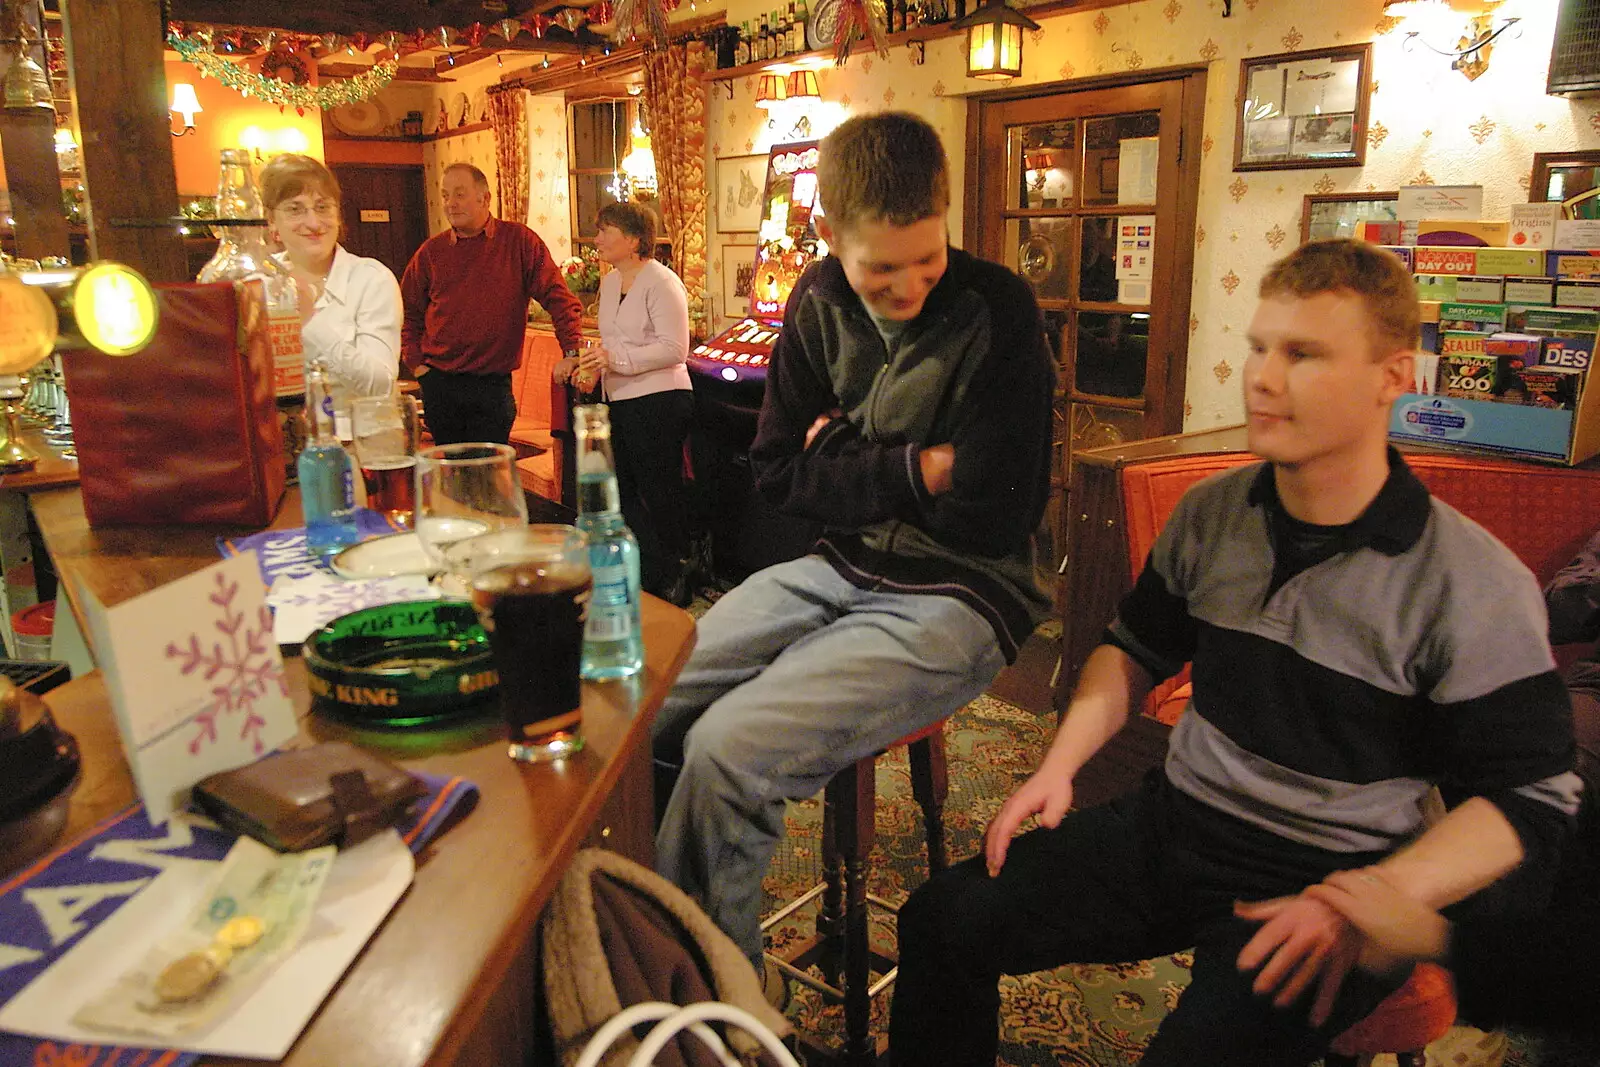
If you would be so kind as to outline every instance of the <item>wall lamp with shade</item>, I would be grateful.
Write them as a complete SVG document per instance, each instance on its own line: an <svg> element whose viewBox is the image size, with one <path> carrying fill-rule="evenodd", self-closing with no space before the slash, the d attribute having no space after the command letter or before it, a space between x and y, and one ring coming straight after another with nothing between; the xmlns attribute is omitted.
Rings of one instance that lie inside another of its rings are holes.
<svg viewBox="0 0 1600 1067"><path fill-rule="evenodd" d="M1474 80L1487 70L1493 42L1520 22L1519 17L1507 17L1497 27L1491 12L1499 0L1418 0L1385 0L1384 16L1405 20L1426 21L1427 28L1410 27L1406 32L1403 47L1408 50L1418 43L1430 51L1452 58L1451 68L1460 72L1469 80ZM1437 27L1442 31L1449 16L1470 13L1454 48L1441 48L1428 41L1424 35Z"/></svg>
<svg viewBox="0 0 1600 1067"><path fill-rule="evenodd" d="M952 28L968 31L967 76L987 80L1003 80L1017 77L1021 74L1023 30L1040 30L1038 23L1007 6L1004 0L989 0L975 10L950 24Z"/></svg>
<svg viewBox="0 0 1600 1067"><path fill-rule="evenodd" d="M792 71L788 76L788 99L805 103L814 103L821 100L815 71L807 69Z"/></svg>
<svg viewBox="0 0 1600 1067"><path fill-rule="evenodd" d="M180 115L183 120L182 130L168 130L175 138L194 132L195 126L194 116L203 111L195 93L194 86L189 83L178 83L174 86L172 103L169 110Z"/></svg>
<svg viewBox="0 0 1600 1067"><path fill-rule="evenodd" d="M770 109L788 99L789 95L789 75L776 73L762 73L758 79L755 98L755 106Z"/></svg>

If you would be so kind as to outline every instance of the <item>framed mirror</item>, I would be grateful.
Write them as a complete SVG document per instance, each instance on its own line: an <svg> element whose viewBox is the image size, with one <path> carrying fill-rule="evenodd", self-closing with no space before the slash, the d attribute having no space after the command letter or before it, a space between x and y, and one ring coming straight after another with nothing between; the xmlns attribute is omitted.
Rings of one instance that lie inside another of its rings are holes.
<svg viewBox="0 0 1600 1067"><path fill-rule="evenodd" d="M1600 150L1535 153L1529 188L1529 201L1534 202L1562 202L1563 216L1570 219L1600 219Z"/></svg>
<svg viewBox="0 0 1600 1067"><path fill-rule="evenodd" d="M1311 240L1340 237L1362 237L1361 224L1370 221L1397 222L1399 194L1396 190L1333 194L1313 194L1304 196L1300 235L1301 244Z"/></svg>

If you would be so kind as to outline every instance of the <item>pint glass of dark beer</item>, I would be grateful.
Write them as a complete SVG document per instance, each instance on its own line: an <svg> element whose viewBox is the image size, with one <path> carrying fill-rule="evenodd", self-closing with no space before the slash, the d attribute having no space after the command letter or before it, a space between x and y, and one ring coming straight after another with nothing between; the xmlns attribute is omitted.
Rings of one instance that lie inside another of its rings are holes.
<svg viewBox="0 0 1600 1067"><path fill-rule="evenodd" d="M592 585L585 539L576 528L560 525L531 525L488 533L461 543L455 553L464 555L472 577L472 598L493 651L499 677L498 693L509 732L511 758L528 762L559 760L582 749L580 664L587 609Z"/></svg>
<svg viewBox="0 0 1600 1067"><path fill-rule="evenodd" d="M415 401L407 395L395 391L386 396L357 398L352 404L352 423L354 451L363 475L368 507L384 512L400 526L407 529L414 528L416 454L420 429Z"/></svg>

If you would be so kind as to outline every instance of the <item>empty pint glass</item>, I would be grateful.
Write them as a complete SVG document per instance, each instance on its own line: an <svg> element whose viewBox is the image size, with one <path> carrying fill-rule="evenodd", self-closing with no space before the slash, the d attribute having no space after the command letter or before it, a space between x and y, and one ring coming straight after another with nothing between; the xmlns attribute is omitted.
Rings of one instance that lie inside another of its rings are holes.
<svg viewBox="0 0 1600 1067"><path fill-rule="evenodd" d="M519 761L538 762L562 759L582 749L580 668L584 631L592 581L584 536L571 526L538 524L488 533L462 543L458 550L471 574L471 595L494 654L499 678L498 693L510 736L509 755Z"/></svg>

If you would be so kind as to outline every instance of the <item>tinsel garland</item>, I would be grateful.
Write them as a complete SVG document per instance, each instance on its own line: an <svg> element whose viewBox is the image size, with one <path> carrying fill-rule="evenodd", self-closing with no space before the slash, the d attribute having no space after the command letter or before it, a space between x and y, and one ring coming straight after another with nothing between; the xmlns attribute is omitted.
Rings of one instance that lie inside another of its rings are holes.
<svg viewBox="0 0 1600 1067"><path fill-rule="evenodd" d="M307 108L326 109L370 99L391 82L399 66L393 58L376 63L372 69L346 79L340 79L315 87L294 84L252 72L213 53L201 43L170 34L167 42L183 59L196 67L203 77L211 77L245 97L259 99L284 107L293 105L300 114Z"/></svg>

